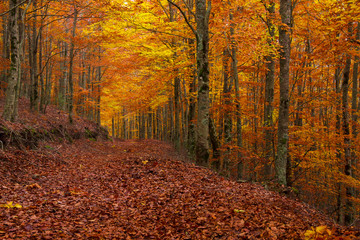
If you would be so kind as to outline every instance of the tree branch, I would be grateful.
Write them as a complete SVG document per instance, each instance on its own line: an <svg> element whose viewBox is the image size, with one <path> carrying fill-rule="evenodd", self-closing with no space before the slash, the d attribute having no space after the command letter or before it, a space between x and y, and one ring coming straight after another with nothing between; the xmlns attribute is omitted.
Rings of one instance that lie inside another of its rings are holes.
<svg viewBox="0 0 360 240"><path fill-rule="evenodd" d="M205 20L207 24L209 23L209 19L211 10L211 0L209 0L208 3L207 10L206 11Z"/></svg>
<svg viewBox="0 0 360 240"><path fill-rule="evenodd" d="M13 10L17 8L29 0L24 0L24 1L18 4L12 8L0 14L0 17L5 15L12 11Z"/></svg>
<svg viewBox="0 0 360 240"><path fill-rule="evenodd" d="M180 7L176 4L170 0L167 0L167 1L178 9L183 16L187 24L190 28L194 34L198 42L198 35L196 31L192 25L190 23L187 17L186 16L186 15Z"/></svg>
<svg viewBox="0 0 360 240"><path fill-rule="evenodd" d="M162 4L160 0L157 0L157 1L163 10L166 15L169 20L170 18L170 17L164 6Z"/></svg>
<svg viewBox="0 0 360 240"><path fill-rule="evenodd" d="M189 5L190 4L185 3L187 2L183 0L182 1L188 10L191 15L195 18L196 18L196 16Z"/></svg>

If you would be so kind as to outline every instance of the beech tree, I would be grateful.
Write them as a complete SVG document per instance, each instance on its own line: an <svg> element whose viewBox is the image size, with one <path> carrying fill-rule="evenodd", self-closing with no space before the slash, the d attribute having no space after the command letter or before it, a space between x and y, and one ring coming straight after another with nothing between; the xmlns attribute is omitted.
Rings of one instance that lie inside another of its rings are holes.
<svg viewBox="0 0 360 240"><path fill-rule="evenodd" d="M209 126L209 107L210 103L209 94L209 63L208 59L209 49L209 20L211 9L211 1L201 0L196 0L195 3L196 12L195 16L196 20L196 29L190 24L183 10L176 4L172 1L168 0L171 4L175 6L180 10L194 34L196 41L196 54L198 89L197 93L198 103L196 135L196 141L195 145L196 159L197 164L207 166L210 153L210 148L209 143L210 139Z"/></svg>
<svg viewBox="0 0 360 240"><path fill-rule="evenodd" d="M265 90L264 115L265 139L265 155L266 161L264 174L269 178L271 174L271 158L273 155L272 151L273 151L272 143L273 135L273 113L274 105L273 107L274 95L275 69L275 58L274 47L275 28L274 24L275 16L275 2L271 0L268 4L266 1L262 1L266 10L266 19L264 19L268 32L267 42L269 49L269 53L265 57L266 65L265 86Z"/></svg>
<svg viewBox="0 0 360 240"><path fill-rule="evenodd" d="M198 107L197 130L196 155L197 163L201 165L205 165L208 163L209 155L209 85L209 64L208 60L209 46L209 20L211 8L211 1L201 0L196 0L195 4L196 6L196 21L197 25L196 30L197 54L197 58L198 92Z"/></svg>
<svg viewBox="0 0 360 240"><path fill-rule="evenodd" d="M2 116L5 119L9 121L16 121L18 113L17 112L17 100L19 88L20 80L20 73L21 69L20 62L20 57L19 50L20 52L19 31L19 2L16 0L10 0L9 3L10 14L9 15L9 21L10 43L10 58L11 62L10 65L9 77L7 83L6 93L6 97L4 109Z"/></svg>
<svg viewBox="0 0 360 240"><path fill-rule="evenodd" d="M287 176L288 152L289 130L289 106L290 102L289 95L289 84L290 62L291 39L290 37L291 33L292 5L292 0L280 0L280 8L281 22L282 24L279 28L280 56L280 73L279 77L280 85L280 104L279 109L278 132L278 153L275 164L275 168L278 182L283 185L287 185Z"/></svg>

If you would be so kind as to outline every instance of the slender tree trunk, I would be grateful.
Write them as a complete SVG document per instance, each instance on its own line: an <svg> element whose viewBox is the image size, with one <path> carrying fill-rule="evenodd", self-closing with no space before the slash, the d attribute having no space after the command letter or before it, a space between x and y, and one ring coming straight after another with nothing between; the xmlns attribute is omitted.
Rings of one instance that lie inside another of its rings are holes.
<svg viewBox="0 0 360 240"><path fill-rule="evenodd" d="M7 84L5 103L4 110L2 116L5 120L12 121L12 122L16 120L18 114L16 110L17 108L16 104L16 100L17 92L19 87L18 82L19 73L20 69L19 62L19 35L18 14L18 10L17 6L18 2L17 0L9 0L9 9L11 9L9 17L9 21L10 25L9 27L10 37L10 61L11 59L10 68L10 76L8 80L8 86Z"/></svg>
<svg viewBox="0 0 360 240"><path fill-rule="evenodd" d="M7 15L3 15L2 18L2 30L3 28L2 35L2 54L3 58L10 61L10 48L11 50L10 41L10 22L11 18ZM1 82L0 89L3 89L4 87L3 83L7 83L8 79L9 71L8 69L3 69L1 72Z"/></svg>
<svg viewBox="0 0 360 240"><path fill-rule="evenodd" d="M229 65L230 56L229 51L226 49L223 54L223 88L223 95L225 108L224 113L224 120L223 118L224 126L224 143L226 144L230 144L232 140L232 125L233 125L231 112L230 108L232 103L231 98L231 87L232 89L231 83L229 77L229 68L228 63ZM223 164L222 171L228 173L229 173L230 160L229 156L230 158L231 151L229 147L227 147L227 149L223 157Z"/></svg>
<svg viewBox="0 0 360 240"><path fill-rule="evenodd" d="M352 95L352 118L353 124L352 128L353 134L355 140L358 134L358 131L356 126L356 122L358 118L357 110L358 106L358 76L359 60L359 56L356 56L354 60L353 71L353 76ZM359 40L360 40L360 24L359 22L357 26L356 39Z"/></svg>
<svg viewBox="0 0 360 240"><path fill-rule="evenodd" d="M273 132L273 108L274 92L275 70L275 55L272 51L273 51L274 45L275 27L273 22L275 17L275 5L274 1L271 1L268 6L265 6L267 13L267 17L266 22L268 29L269 35L267 41L268 46L271 52L269 55L265 56L266 65L265 90L264 116L265 138L265 157L266 161L264 170L265 178L270 178L272 170L271 161L271 157L273 156L272 149L273 151L272 145L274 133Z"/></svg>
<svg viewBox="0 0 360 240"><path fill-rule="evenodd" d="M41 17L41 25L39 31L39 56L40 84L40 90L41 88L40 97L40 103L39 108L40 112L45 113L45 107L46 99L47 95L46 84L44 80L43 61L43 41L44 39L43 28L45 17L43 17L47 15L47 9L46 7L45 11L42 11L42 15L45 15ZM41 0L41 6L43 6L43 0Z"/></svg>
<svg viewBox="0 0 360 240"><path fill-rule="evenodd" d="M156 124L157 128L156 135L158 140L163 140L162 127L162 123L161 125L162 119L162 113L161 115L162 108L158 107L158 108L156 112Z"/></svg>
<svg viewBox="0 0 360 240"><path fill-rule="evenodd" d="M18 67L17 86L18 86L16 90L14 109L14 114L15 112L17 117L18 109L18 103L21 93L21 88L22 70L21 66L22 60L24 57L25 47L24 49L25 35L25 18L27 10L29 7L31 3L31 1L29 1L27 5L24 9L22 8L18 8L19 12L18 16L19 28L19 37L18 50L17 69Z"/></svg>
<svg viewBox="0 0 360 240"><path fill-rule="evenodd" d="M46 93L45 86L44 78L44 74L42 70L43 66L42 57L43 59L43 37L42 30L39 30L39 68L40 74L39 78L40 82L40 101L39 108L40 112L44 113L44 106Z"/></svg>
<svg viewBox="0 0 360 240"><path fill-rule="evenodd" d="M97 78L96 93L96 102L95 106L96 122L98 125L99 127L101 124L101 87L102 73L102 69L99 65L99 67L97 67ZM101 60L100 56L99 58L99 62Z"/></svg>
<svg viewBox="0 0 360 240"><path fill-rule="evenodd" d="M353 71L353 76L352 97L352 107L351 105L352 111L352 134L354 141L352 141L352 145L351 162L352 166L357 166L358 162L356 152L356 146L355 142L358 136L357 119L358 121L358 106L359 108L358 99L358 76L359 58L357 55L354 60ZM356 39L360 41L360 23L358 23L356 33ZM352 171L350 175L354 178L358 178L357 177L356 171ZM353 190L355 197L357 197L357 191Z"/></svg>
<svg viewBox="0 0 360 240"><path fill-rule="evenodd" d="M67 67L68 45L66 42L60 42L62 52L61 56L62 54L63 59L60 65L60 70L62 74L62 75L59 79L59 86L58 101L60 109L65 110L66 108L66 104L67 84L67 80L68 76ZM88 78L88 79L90 83L90 69Z"/></svg>
<svg viewBox="0 0 360 240"><path fill-rule="evenodd" d="M346 54L346 60L345 67L343 71L342 94L342 129L344 136L344 166L345 164L344 172L346 176L351 176L352 174L351 154L350 147L350 131L349 114L349 110L348 95L350 78L351 58L350 54ZM345 214L344 218L345 224L350 224L352 220L353 207L350 199L352 196L351 186L346 186L345 192L346 194L345 199L346 197L345 204ZM350 22L348 31L351 36L352 33L352 25Z"/></svg>
<svg viewBox="0 0 360 240"><path fill-rule="evenodd" d="M289 119L289 82L290 60L291 41L290 37L291 29L291 15L292 11L291 6L291 0L280 0L280 9L281 21L283 25L280 26L279 33L279 39L281 48L280 53L280 102L279 111L278 134L278 155L276 159L275 164L276 175L278 183L287 186L287 171L288 151L289 131L288 133Z"/></svg>
<svg viewBox="0 0 360 240"><path fill-rule="evenodd" d="M234 38L235 30L235 25L233 22L233 15L231 12L230 17L230 21L232 21L230 29L231 38L232 46L231 44L232 70L232 75L235 86L235 98L236 103L235 104L236 108L235 112L236 120L236 132L237 146L241 152L241 150L243 146L242 131L241 106L240 101L240 86L237 65L238 65L237 54L237 49ZM237 179L242 179L243 167L242 154L238 151L237 158Z"/></svg>
<svg viewBox="0 0 360 240"><path fill-rule="evenodd" d="M114 140L115 136L115 117L113 114L112 119L112 137Z"/></svg>
<svg viewBox="0 0 360 240"><path fill-rule="evenodd" d="M153 139L153 127L154 129L153 122L153 115L154 115L150 107L149 110L149 111L147 115L147 139Z"/></svg>
<svg viewBox="0 0 360 240"><path fill-rule="evenodd" d="M343 72L342 95L342 128L344 136L344 159L345 167L344 172L346 176L351 176L352 168L351 164L350 143L350 128L349 124L348 93L349 87L350 73L351 59L349 55L347 55L346 60L345 68ZM349 224L351 221L352 203L350 199L352 195L351 190L348 185L346 188L346 194L345 199L346 197L345 216L345 224Z"/></svg>
<svg viewBox="0 0 360 240"><path fill-rule="evenodd" d="M74 89L73 91L74 86L73 81L73 68L75 52L74 51L74 44L76 32L77 23L78 15L78 11L76 7L74 5L74 15L72 31L71 36L70 49L69 70L68 77L69 85L69 89L68 102L67 100L68 105L69 117L69 122L72 123L73 123L73 95Z"/></svg>
<svg viewBox="0 0 360 240"><path fill-rule="evenodd" d="M174 144L176 149L180 149L180 82L181 84L180 79L178 75L178 69L174 69L175 78L174 79L174 95L173 102L171 101L169 102L170 106L171 114L171 127L172 129L171 140ZM173 5L174 4L169 3L169 20L170 22L174 22L176 21L175 16L175 9ZM176 47L176 42L174 38L172 41L172 47ZM176 60L176 52L174 52L173 55L173 59ZM174 107L174 109L171 108ZM172 114L173 111L174 114Z"/></svg>
<svg viewBox="0 0 360 240"><path fill-rule="evenodd" d="M209 120L209 130L210 140L213 152L213 158L212 165L214 169L218 171L220 168L220 149L219 151L220 146L220 142L216 132L216 129L215 124L213 120L210 115Z"/></svg>
<svg viewBox="0 0 360 240"><path fill-rule="evenodd" d="M196 82L195 65L191 70L192 74L190 78L191 78L191 81L189 89L189 101L188 122L188 134L187 145L190 157L193 158L195 153L195 141L196 137L195 126L196 104L196 100L194 96L194 95L196 91ZM188 44L192 45L191 46L195 43L193 42Z"/></svg>
<svg viewBox="0 0 360 240"><path fill-rule="evenodd" d="M341 133L341 114L340 116L341 108L341 100L340 96L341 90L340 84L341 78L341 71L340 67L336 67L334 79L335 81L336 101L336 133L337 139L340 139ZM339 182L338 191L337 201L338 217L338 222L343 222L344 224L344 207L342 195L343 190L343 184ZM341 159L340 140L337 144L336 157L338 158L340 167L338 168L340 169L342 168L340 163Z"/></svg>
<svg viewBox="0 0 360 240"><path fill-rule="evenodd" d="M176 150L180 148L180 79L177 75L174 80L174 107L175 119L174 134L173 139L175 146Z"/></svg>
<svg viewBox="0 0 360 240"><path fill-rule="evenodd" d="M174 101L172 97L169 99L168 108L167 117L168 123L167 123L168 141L169 141L173 143L174 141L174 106L173 101Z"/></svg>
<svg viewBox="0 0 360 240"><path fill-rule="evenodd" d="M159 136L157 134L157 116L158 118L157 112L158 112L157 110L159 109L153 109L152 112L152 138L155 139L159 139Z"/></svg>
<svg viewBox="0 0 360 240"><path fill-rule="evenodd" d="M39 97L38 84L39 86L38 79L38 43L39 37L38 39L37 24L37 10L36 10L35 10L33 14L32 36L29 39L29 43L30 49L29 47L30 55L29 53L30 61L30 72L31 76L30 97L30 107L31 111L36 111L36 113L39 109ZM37 0L33 0L33 8L37 9Z"/></svg>
<svg viewBox="0 0 360 240"><path fill-rule="evenodd" d="M186 82L184 78L182 81L181 88L180 93L181 91L181 97L180 101L181 105L181 120L182 124L181 133L181 146L182 148L187 145L186 144L188 138L187 134L188 124L188 103L187 99Z"/></svg>

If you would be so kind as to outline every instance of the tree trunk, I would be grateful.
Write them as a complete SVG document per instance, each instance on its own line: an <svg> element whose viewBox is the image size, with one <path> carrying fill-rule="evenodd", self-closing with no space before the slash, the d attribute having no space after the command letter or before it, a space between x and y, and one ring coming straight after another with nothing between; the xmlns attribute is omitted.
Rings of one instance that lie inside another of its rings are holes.
<svg viewBox="0 0 360 240"><path fill-rule="evenodd" d="M9 9L11 9L9 17L10 18L9 22L10 24L9 28L10 36L10 58L11 62L10 69L10 76L8 80L8 86L7 84L5 103L4 110L2 116L5 120L12 121L12 122L16 120L18 114L16 110L17 109L16 104L16 99L18 88L19 88L18 83L18 79L20 70L19 59L19 36L18 13L18 7L16 7L19 1L15 0L9 0Z"/></svg>
<svg viewBox="0 0 360 240"><path fill-rule="evenodd" d="M230 56L229 51L226 49L223 54L223 88L223 95L225 108L224 111L224 120L223 118L224 126L224 142L227 146L228 143L229 145L232 140L232 120L231 111L230 109L232 101L231 100L231 85L229 77L229 68L228 63L229 65ZM228 173L229 173L230 160L229 156L231 153L229 146L227 149L223 157L223 164L222 171Z"/></svg>
<svg viewBox="0 0 360 240"><path fill-rule="evenodd" d="M289 119L289 77L290 59L291 41L290 37L291 29L291 0L280 0L280 10L281 20L282 24L279 29L279 40L281 48L280 53L280 102L279 110L278 133L278 155L276 159L275 164L276 175L278 183L287 186L287 171L288 151L289 131L288 133Z"/></svg>
<svg viewBox="0 0 360 240"><path fill-rule="evenodd" d="M177 75L174 80L174 107L175 119L174 134L173 139L175 146L176 150L180 148L180 79Z"/></svg>
<svg viewBox="0 0 360 240"><path fill-rule="evenodd" d="M351 176L352 168L351 164L350 147L350 137L349 116L349 112L348 95L350 75L351 57L347 53L346 60L346 64L343 72L342 95L342 128L344 136L344 163L345 167L344 172L346 176ZM352 203L350 199L352 195L351 190L348 185L346 188L346 194L345 199L346 197L345 214L345 224L349 224L351 222L352 214L351 215L352 209Z"/></svg>
<svg viewBox="0 0 360 240"><path fill-rule="evenodd" d="M334 82L335 80L336 101L336 121L335 125L336 129L336 133L337 139L340 139L341 133L341 118L340 114L341 110L341 102L340 95L341 89L340 85L341 77L341 71L340 67L337 67L335 71ZM338 190L337 202L338 216L338 222L344 222L344 217L342 193L343 185L342 183L339 183ZM341 159L340 140L339 142L338 140L337 145L336 156L339 160L340 163Z"/></svg>
<svg viewBox="0 0 360 240"><path fill-rule="evenodd" d="M59 85L58 102L60 109L65 110L66 108L66 104L67 84L67 70L66 66L67 64L68 46L66 42L61 42L61 48L62 52L61 56L63 57L63 60L60 65L60 71L62 74L62 75L59 79ZM88 80L90 83L90 69L89 72Z"/></svg>
<svg viewBox="0 0 360 240"><path fill-rule="evenodd" d="M115 136L115 114L113 114L112 119L112 137L114 140Z"/></svg>
<svg viewBox="0 0 360 240"><path fill-rule="evenodd" d="M354 60L353 71L353 76L352 97L352 129L353 139L356 140L358 135L357 121L358 119L358 111L357 111L359 106L358 101L358 76L359 58L357 55ZM355 166L358 164L356 153L355 151L356 147L353 140L352 144L352 148L353 150L351 155L352 161L352 165ZM360 41L360 23L358 23L357 28L356 35L356 39ZM356 178L357 177L354 170L351 173L352 177Z"/></svg>
<svg viewBox="0 0 360 240"><path fill-rule="evenodd" d="M265 7L268 13L266 21L267 26L269 35L267 39L267 43L270 50L270 54L265 57L266 64L265 89L264 117L265 137L265 159L266 161L264 170L265 178L270 178L272 170L271 162L271 158L273 155L272 151L273 133L273 108L274 92L275 70L275 54L271 51L273 51L274 45L275 27L273 22L275 17L275 5L274 1L271 1L268 6Z"/></svg>
<svg viewBox="0 0 360 240"><path fill-rule="evenodd" d="M25 18L27 10L29 7L31 3L31 1L29 1L27 5L24 9L22 8L18 8L19 13L18 14L19 29L18 50L17 69L18 67L17 86L18 86L16 90L14 109L14 114L15 112L17 116L18 110L18 103L21 93L21 87L22 71L21 64L25 54L24 55L25 49L24 50L25 34Z"/></svg>
<svg viewBox="0 0 360 240"><path fill-rule="evenodd" d="M9 15L3 15L2 18L2 29L3 27L2 36L2 57L10 62L10 48L11 50L10 41L10 17L7 16ZM9 70L7 69L3 69L1 72L1 82L0 89L1 89L5 88L3 84L7 82L7 79L9 74Z"/></svg>
<svg viewBox="0 0 360 240"><path fill-rule="evenodd" d="M76 7L74 5L74 15L72 31L71 38L70 46L70 50L69 55L70 53L69 66L68 80L69 82L69 92L68 99L67 104L68 102L69 122L73 124L73 90L74 92L73 87L73 73L74 55L75 57L74 48L74 44L76 32L77 22L78 15L78 11Z"/></svg>
<svg viewBox="0 0 360 240"><path fill-rule="evenodd" d="M242 155L240 152L243 146L242 131L241 107L240 100L240 87L238 73L237 64L238 66L237 53L237 49L234 38L235 30L235 24L232 22L230 27L231 41L232 43L231 48L232 66L231 64L232 70L232 75L235 86L235 97L236 105L235 103L236 108L235 112L236 120L236 130L237 146L239 149L239 151L237 155L237 179L241 179L242 177L243 168ZM233 20L233 15L231 12L230 17L230 21L234 21Z"/></svg>
<svg viewBox="0 0 360 240"><path fill-rule="evenodd" d="M188 133L187 146L189 153L190 157L193 158L195 153L195 141L196 137L195 126L196 104L196 100L194 96L194 95L196 91L196 80L195 67L194 65L192 69L191 67L191 73L192 73L190 77L191 81L189 89L189 101L188 122ZM191 47L194 43L191 39L189 44Z"/></svg>
<svg viewBox="0 0 360 240"><path fill-rule="evenodd" d="M39 108L40 112L45 113L45 107L46 99L47 95L46 84L44 81L43 61L43 42L44 36L42 28L43 28L45 16L47 15L47 6L46 8L42 13L43 16L41 18L41 25L39 31L39 56L40 84L40 90L41 88L40 97L40 103ZM43 0L41 0L41 6L43 6Z"/></svg>
<svg viewBox="0 0 360 240"><path fill-rule="evenodd" d="M350 148L350 131L349 114L349 110L348 95L350 78L351 58L350 54L346 54L346 60L345 67L343 71L342 94L342 127L344 138L344 166L345 164L344 171L345 175L350 177L352 174L351 153ZM344 224L350 224L352 220L353 207L350 199L352 196L351 186L346 186L345 193L346 194L345 199L345 207ZM350 23L348 29L350 36L352 33L352 23Z"/></svg>
<svg viewBox="0 0 360 240"><path fill-rule="evenodd" d="M96 122L100 127L101 123L101 88L102 70L101 66L97 67L97 78L98 80L96 88L96 101L95 106ZM101 60L99 56L99 61Z"/></svg>
<svg viewBox="0 0 360 240"><path fill-rule="evenodd" d="M196 163L203 166L207 166L209 158L209 104L210 106L209 97L209 64L208 60L209 44L209 16L211 8L211 1L201 0L196 0L196 20L197 26L196 30L197 38L197 65L198 87L198 105L197 128L196 155ZM208 1L208 7L206 6Z"/></svg>
<svg viewBox="0 0 360 240"><path fill-rule="evenodd" d="M209 120L209 130L210 140L213 152L213 156L212 167L217 171L221 170L220 169L220 149L219 151L220 146L220 142L216 132L216 128L213 120L210 115Z"/></svg>
<svg viewBox="0 0 360 240"><path fill-rule="evenodd" d="M30 110L33 111L38 111L39 109L39 103L38 82L38 43L37 22L37 0L34 0L33 5L33 7L35 10L33 14L33 19L34 17L32 28L32 35L29 39L29 53L30 73L31 77L30 96Z"/></svg>

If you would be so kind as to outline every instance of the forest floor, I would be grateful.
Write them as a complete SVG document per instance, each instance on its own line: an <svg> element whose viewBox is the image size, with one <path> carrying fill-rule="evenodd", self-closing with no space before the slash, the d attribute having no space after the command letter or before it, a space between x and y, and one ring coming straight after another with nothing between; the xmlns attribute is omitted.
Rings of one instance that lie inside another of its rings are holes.
<svg viewBox="0 0 360 240"><path fill-rule="evenodd" d="M330 219L303 203L288 198L277 193L266 190L261 186L253 183L241 183L228 180L209 170L190 163L185 156L179 154L168 144L155 140L100 140L82 138L70 141L40 141L35 149L25 149L11 148L0 151L0 239L360 239L360 234L335 225Z"/></svg>

